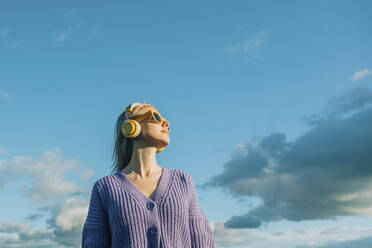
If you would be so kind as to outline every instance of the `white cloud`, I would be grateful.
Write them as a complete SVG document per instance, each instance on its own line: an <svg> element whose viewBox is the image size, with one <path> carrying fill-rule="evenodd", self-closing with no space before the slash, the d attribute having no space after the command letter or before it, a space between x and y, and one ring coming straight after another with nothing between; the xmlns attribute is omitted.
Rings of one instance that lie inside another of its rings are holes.
<svg viewBox="0 0 372 248"><path fill-rule="evenodd" d="M4 51L13 50L17 48L23 44L23 40L18 40L14 41L14 39L11 39L10 36L10 30L12 30L8 27L0 27L0 40L1 50Z"/></svg>
<svg viewBox="0 0 372 248"><path fill-rule="evenodd" d="M0 164L0 180L2 177L6 180L11 179L15 181L21 180L25 177L30 177L32 181L32 185L23 184L22 187L23 193L35 203L40 202L59 199L66 195L79 193L86 194L90 190L80 186L77 183L67 180L64 175L71 170L79 175L83 169L81 167L75 159L70 159L62 160L62 152L60 148L57 148L51 151L46 151L42 152L39 158L35 159L29 156L15 156L11 161L3 160Z"/></svg>
<svg viewBox="0 0 372 248"><path fill-rule="evenodd" d="M85 199L73 198L69 198L69 199L61 201L51 209L51 216L48 220L49 227L46 229L34 229L33 223L20 222L0 223L0 247L5 248L15 247L19 248L24 247L32 247L36 248L47 247L60 248L64 247L69 248L76 247L80 247L83 224L88 213L89 201Z"/></svg>
<svg viewBox="0 0 372 248"><path fill-rule="evenodd" d="M234 44L230 44L225 50L225 52L230 53L237 52L243 54L246 58L248 60L258 60L262 59L260 55L260 51L262 48L265 39L266 33L267 32L262 31L255 34L248 38Z"/></svg>
<svg viewBox="0 0 372 248"><path fill-rule="evenodd" d="M94 175L95 171L92 169L87 169L89 170L85 170L81 175L81 179L83 180L87 180L89 179Z"/></svg>
<svg viewBox="0 0 372 248"><path fill-rule="evenodd" d="M77 193L85 193L85 189L77 185L76 183L65 180L60 174L52 174L45 177L47 173L43 173L39 176L33 178L34 181L31 187L27 187L27 186L23 188L25 194L31 197L33 201L40 201L52 199L57 199L68 194Z"/></svg>
<svg viewBox="0 0 372 248"><path fill-rule="evenodd" d="M31 223L12 222L10 223L4 223L0 225L0 232L10 233L19 232L26 232L30 230L32 225Z"/></svg>
<svg viewBox="0 0 372 248"><path fill-rule="evenodd" d="M0 154L7 154L8 152L8 150L6 148L2 147L0 147Z"/></svg>
<svg viewBox="0 0 372 248"><path fill-rule="evenodd" d="M3 40L7 38L9 33L9 27L1 27L0 30L0 40Z"/></svg>
<svg viewBox="0 0 372 248"><path fill-rule="evenodd" d="M63 43L71 39L75 33L80 30L82 26L82 22L79 17L75 10L70 10L66 12L65 12L63 16L66 23L64 28L58 34L54 35L54 37L52 42L53 46L58 44Z"/></svg>
<svg viewBox="0 0 372 248"><path fill-rule="evenodd" d="M56 212L54 219L55 226L59 228L64 231L69 231L75 229L82 229L86 217L88 213L89 201L84 199L76 198L69 198L61 203Z"/></svg>
<svg viewBox="0 0 372 248"><path fill-rule="evenodd" d="M68 30L64 31L57 35L57 36L54 41L54 43L61 43L69 39L71 35L71 32L69 28Z"/></svg>
<svg viewBox="0 0 372 248"><path fill-rule="evenodd" d="M26 247L39 248L43 247L64 248L79 247L81 242L82 228L88 212L89 202L89 197L92 186L88 187L79 186L79 181L72 181L67 178L67 174L72 173L77 180L82 178L86 180L93 175L94 170L82 168L76 159L63 159L61 149L57 147L56 149L43 151L37 159L30 156L16 156L9 160L5 159L0 159L0 182L6 180L16 181L20 182L22 191L38 209L45 213L31 212L24 219L30 222L20 222L0 223L0 247L9 248L17 248ZM46 229L38 229L32 224L46 214L50 214L46 221ZM27 184L30 180L31 184Z"/></svg>
<svg viewBox="0 0 372 248"><path fill-rule="evenodd" d="M213 233L215 241L217 247L235 247L240 248L247 247L248 243L250 245L256 241L261 240L263 239L257 235L257 231L253 232L252 232L247 229L235 229L225 228L223 223L219 222L214 222L213 224L214 228L213 229Z"/></svg>
<svg viewBox="0 0 372 248"><path fill-rule="evenodd" d="M5 91L1 90L0 91L0 98L6 99L10 99L14 97L9 93ZM3 149L5 148L0 148L1 149L0 152L0 154L2 154L4 150L1 150Z"/></svg>
<svg viewBox="0 0 372 248"><path fill-rule="evenodd" d="M0 247L5 248L21 248L25 247L36 248L48 247L59 248L65 247L66 246L61 246L56 242L51 239L55 236L52 230L43 229L35 230L32 229L32 224L28 223L20 222L14 222L10 223L0 223L0 232L6 233L6 235L0 235Z"/></svg>
<svg viewBox="0 0 372 248"><path fill-rule="evenodd" d="M363 69L363 70L355 72L353 76L350 79L353 81L357 81L368 77L372 75L372 71L368 69Z"/></svg>
<svg viewBox="0 0 372 248"><path fill-rule="evenodd" d="M247 247L254 248L267 248L271 247L280 248L286 248L303 247L305 248L321 246L330 242L330 241L337 242L341 242L349 240L353 240L362 237L366 237L372 233L372 227L346 228L341 227L337 228L301 229L303 230L296 229L292 230L280 231L274 229L274 225L259 229L238 228L236 229L225 228L223 223L219 222L213 222L214 228L213 233L217 247L232 248L243 248ZM341 222L339 226L343 226Z"/></svg>

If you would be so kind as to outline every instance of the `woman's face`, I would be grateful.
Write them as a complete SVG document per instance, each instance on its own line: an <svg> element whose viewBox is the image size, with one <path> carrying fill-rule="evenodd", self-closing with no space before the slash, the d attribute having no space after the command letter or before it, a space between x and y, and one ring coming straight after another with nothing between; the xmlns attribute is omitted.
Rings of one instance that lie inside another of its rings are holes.
<svg viewBox="0 0 372 248"><path fill-rule="evenodd" d="M161 123L157 123L153 116L149 115L146 119L141 122L141 135L142 139L152 144L154 144L155 147L160 148L167 146L170 142L169 131L168 132L169 122L165 121L165 120ZM153 110L158 112L156 109L152 108Z"/></svg>

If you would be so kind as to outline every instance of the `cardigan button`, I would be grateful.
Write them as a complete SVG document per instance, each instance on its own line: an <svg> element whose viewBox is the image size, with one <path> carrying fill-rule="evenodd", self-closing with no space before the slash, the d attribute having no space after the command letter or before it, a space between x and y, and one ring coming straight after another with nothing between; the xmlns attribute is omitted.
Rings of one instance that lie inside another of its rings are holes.
<svg viewBox="0 0 372 248"><path fill-rule="evenodd" d="M154 235L156 235L158 232L157 228L155 227L150 227L150 233Z"/></svg>
<svg viewBox="0 0 372 248"><path fill-rule="evenodd" d="M148 202L147 204L147 208L150 210L151 210L154 208L155 204L152 202Z"/></svg>

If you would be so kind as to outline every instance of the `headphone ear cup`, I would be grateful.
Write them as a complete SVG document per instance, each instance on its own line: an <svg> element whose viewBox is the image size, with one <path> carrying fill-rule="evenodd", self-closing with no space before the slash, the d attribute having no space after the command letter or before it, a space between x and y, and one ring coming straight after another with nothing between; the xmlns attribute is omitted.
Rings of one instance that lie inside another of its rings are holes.
<svg viewBox="0 0 372 248"><path fill-rule="evenodd" d="M130 120L125 120L121 128L121 132L125 137L129 138L133 138L137 137L140 133L141 131L141 127L140 123L135 120L129 119Z"/></svg>
<svg viewBox="0 0 372 248"><path fill-rule="evenodd" d="M159 153L165 149L165 147L157 149L156 153L158 154Z"/></svg>

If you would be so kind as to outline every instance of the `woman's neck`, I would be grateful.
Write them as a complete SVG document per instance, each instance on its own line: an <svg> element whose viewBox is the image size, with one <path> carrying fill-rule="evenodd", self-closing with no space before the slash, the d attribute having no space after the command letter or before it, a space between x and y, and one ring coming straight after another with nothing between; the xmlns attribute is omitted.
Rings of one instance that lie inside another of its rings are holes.
<svg viewBox="0 0 372 248"><path fill-rule="evenodd" d="M126 175L130 174L134 174L141 179L145 179L152 175L153 173L158 171L158 170L162 168L157 164L156 157L156 149L153 147L149 147L145 148L141 148L133 150L131 159L128 165L122 170Z"/></svg>

